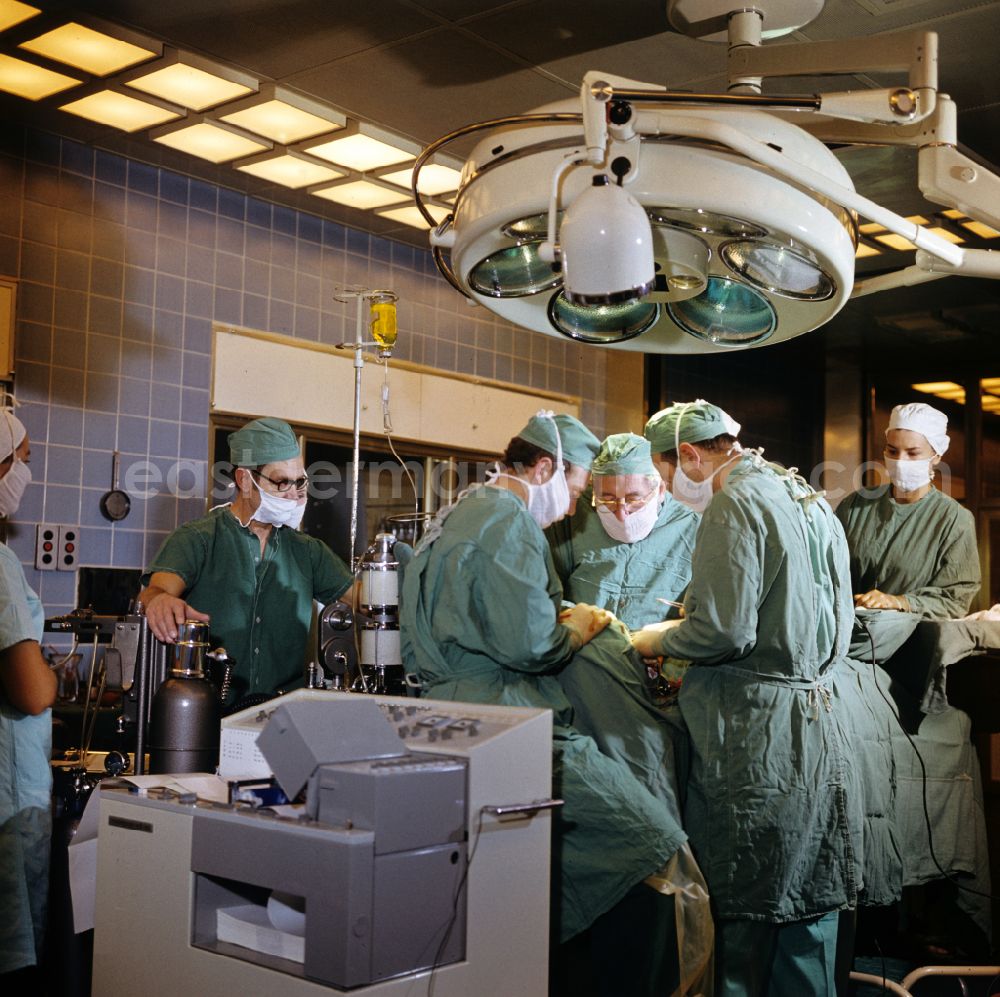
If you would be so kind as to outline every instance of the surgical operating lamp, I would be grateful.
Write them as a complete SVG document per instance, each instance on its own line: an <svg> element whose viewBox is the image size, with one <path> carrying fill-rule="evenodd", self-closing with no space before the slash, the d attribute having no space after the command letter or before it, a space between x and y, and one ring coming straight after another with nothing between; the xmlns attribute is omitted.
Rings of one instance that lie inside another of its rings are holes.
<svg viewBox="0 0 1000 997"><path fill-rule="evenodd" d="M532 112L469 125L435 141L417 158L412 175L413 192L428 224L435 263L459 292L515 323L544 334L645 352L703 353L755 347L792 338L826 323L853 297L957 274L1000 278L1000 253L958 245L860 194L831 146L883 144L917 149L918 187L925 198L1000 229L1000 178L957 149L956 105L938 90L936 33L897 32L857 39L770 45L761 42L798 30L822 12L823 0L768 0L735 10L731 0L669 0L668 13L674 28L697 37L728 42L728 92L691 94L598 72L586 73L577 99L551 103ZM440 225L422 206L419 169L450 141L485 132L467 160L453 211ZM878 224L916 248L914 266L855 282L859 216ZM906 83L868 90L788 96L763 93L764 79L870 72L906 73Z"/></svg>

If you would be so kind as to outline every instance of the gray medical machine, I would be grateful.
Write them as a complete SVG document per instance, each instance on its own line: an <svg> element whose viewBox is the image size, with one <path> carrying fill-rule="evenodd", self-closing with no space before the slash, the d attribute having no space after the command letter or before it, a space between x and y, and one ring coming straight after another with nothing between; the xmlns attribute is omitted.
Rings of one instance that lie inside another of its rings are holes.
<svg viewBox="0 0 1000 997"><path fill-rule="evenodd" d="M547 987L551 761L551 714L547 711L310 690L302 690L223 720L220 776L232 782L274 777L290 799L304 789L305 802L296 808L225 805L150 792L144 797L120 788L102 790L98 847L93 994L162 995L220 993L299 995L349 991L366 997L435 995L439 997L544 997Z"/></svg>

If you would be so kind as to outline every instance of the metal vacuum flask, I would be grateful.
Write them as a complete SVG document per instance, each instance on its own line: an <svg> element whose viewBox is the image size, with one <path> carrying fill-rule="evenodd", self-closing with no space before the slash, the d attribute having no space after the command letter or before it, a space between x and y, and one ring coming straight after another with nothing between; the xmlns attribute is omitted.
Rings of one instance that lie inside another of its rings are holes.
<svg viewBox="0 0 1000 997"><path fill-rule="evenodd" d="M186 621L179 629L177 641L173 649L173 663L170 676L161 684L153 699L151 711L150 773L214 772L218 763L220 728L220 702L215 688L203 673L203 656L208 647L208 625L200 622Z"/></svg>

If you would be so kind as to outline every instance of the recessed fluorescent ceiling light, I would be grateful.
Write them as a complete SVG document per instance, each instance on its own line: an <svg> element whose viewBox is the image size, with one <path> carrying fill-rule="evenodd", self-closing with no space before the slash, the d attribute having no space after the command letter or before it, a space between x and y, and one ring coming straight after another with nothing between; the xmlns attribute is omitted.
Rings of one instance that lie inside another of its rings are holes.
<svg viewBox="0 0 1000 997"><path fill-rule="evenodd" d="M1000 232L981 222L973 220L961 222L962 227L982 238L989 239L1000 237Z"/></svg>
<svg viewBox="0 0 1000 997"><path fill-rule="evenodd" d="M931 227L927 230L954 244L960 244L965 242L965 239L960 235L950 230L943 227Z"/></svg>
<svg viewBox="0 0 1000 997"><path fill-rule="evenodd" d="M180 61L127 82L128 86L183 106L195 111L199 111L253 92L252 88L223 78Z"/></svg>
<svg viewBox="0 0 1000 997"><path fill-rule="evenodd" d="M885 227L877 223L870 222L859 225L859 232L866 234L872 234L886 231Z"/></svg>
<svg viewBox="0 0 1000 997"><path fill-rule="evenodd" d="M4 55L0 55L0 89L29 100L38 100L80 84L80 80Z"/></svg>
<svg viewBox="0 0 1000 997"><path fill-rule="evenodd" d="M389 189L367 181L356 181L320 190L312 191L315 195L346 206L362 209L371 209L399 203L405 198L402 192Z"/></svg>
<svg viewBox="0 0 1000 997"><path fill-rule="evenodd" d="M378 211L377 214L413 227L426 230L431 228L415 206L405 206L397 208ZM432 205L424 205L439 224L449 213L446 209Z"/></svg>
<svg viewBox="0 0 1000 997"><path fill-rule="evenodd" d="M294 189L335 179L344 175L341 171L328 167L288 154L237 166L237 169L259 177Z"/></svg>
<svg viewBox="0 0 1000 997"><path fill-rule="evenodd" d="M153 136L155 141L214 163L219 163L267 150L267 145L236 134L224 128L206 122L202 122L157 136Z"/></svg>
<svg viewBox="0 0 1000 997"><path fill-rule="evenodd" d="M881 251L864 243L859 243L856 251L855 258L863 258L875 255L881 255Z"/></svg>
<svg viewBox="0 0 1000 997"><path fill-rule="evenodd" d="M112 91L102 91L61 106L61 110L98 123L111 126L127 132L132 132L175 120L182 116L177 113L129 96Z"/></svg>
<svg viewBox="0 0 1000 997"><path fill-rule="evenodd" d="M433 164L422 166L418 178L420 194L432 196L452 191L457 190L461 176L460 171L449 167ZM410 190L412 182L412 167L381 175L380 179L393 183Z"/></svg>
<svg viewBox="0 0 1000 997"><path fill-rule="evenodd" d="M19 47L99 76L105 76L156 56L158 53L91 29L73 22L60 27L22 43Z"/></svg>
<svg viewBox="0 0 1000 997"><path fill-rule="evenodd" d="M916 248L913 243L901 236L893 233L875 236L876 240L885 245L893 249L900 250L912 250Z"/></svg>
<svg viewBox="0 0 1000 997"><path fill-rule="evenodd" d="M995 392L1000 390L1000 377L992 377L988 378L985 378L980 381L981 387L987 390Z"/></svg>
<svg viewBox="0 0 1000 997"><path fill-rule="evenodd" d="M40 9L33 7L18 0L0 0L0 31L6 30L40 13Z"/></svg>
<svg viewBox="0 0 1000 997"><path fill-rule="evenodd" d="M283 145L287 145L342 128L345 121L332 121L310 113L281 100L273 99L257 105L221 116L222 120L263 136Z"/></svg>
<svg viewBox="0 0 1000 997"><path fill-rule="evenodd" d="M412 160L415 156L391 145L361 134L356 134L311 147L307 151L314 155L334 163L361 172Z"/></svg>
<svg viewBox="0 0 1000 997"><path fill-rule="evenodd" d="M929 382L917 383L910 385L913 389L921 392L935 394L939 392L953 390L962 390L961 386L954 382L950 381L939 381L937 382Z"/></svg>

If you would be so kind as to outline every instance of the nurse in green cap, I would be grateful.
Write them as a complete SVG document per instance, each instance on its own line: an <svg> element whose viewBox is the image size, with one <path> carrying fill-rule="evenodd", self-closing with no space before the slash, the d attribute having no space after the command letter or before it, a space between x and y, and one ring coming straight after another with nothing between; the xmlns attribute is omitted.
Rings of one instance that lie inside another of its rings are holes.
<svg viewBox="0 0 1000 997"><path fill-rule="evenodd" d="M173 642L184 619L209 622L212 645L224 647L236 661L232 699L255 693L271 693L302 684L314 599L326 604L342 595L351 586L351 572L323 542L298 531L307 499L307 479L296 437L288 424L274 417L253 420L228 438L237 494L231 503L214 508L208 515L183 525L168 536L141 578L145 587L140 595L152 631L160 641Z"/></svg>
<svg viewBox="0 0 1000 997"><path fill-rule="evenodd" d="M699 516L669 495L652 460L648 441L633 433L609 435L592 463L593 493L590 503L581 503L557 535L558 526L548 532L556 568L563 581L565 597L574 602L589 602L611 611L631 630L678 614L677 607L690 579L690 565Z"/></svg>
<svg viewBox="0 0 1000 997"><path fill-rule="evenodd" d="M676 971L676 942L672 948L650 912L659 896L642 881L662 867L687 838L668 802L653 794L625 761L607 755L574 725L574 710L560 683L560 672L586 665L578 657L606 639L615 639L618 658L631 654L627 639L609 628L610 614L585 603L561 610L562 591L542 529L566 515L585 484L599 442L574 418L539 412L512 440L487 484L472 487L431 525L404 574L401 599L401 646L407 671L418 675L425 695L440 699L543 708L553 711L553 790L566 804L556 815L553 872L553 938L565 942L592 928L591 945L600 994L646 993L631 977L651 978ZM622 911L631 916L629 931L623 930Z"/></svg>
<svg viewBox="0 0 1000 997"><path fill-rule="evenodd" d="M859 698L847 694L854 677L846 659L854 618L847 544L829 505L793 473L735 445L736 425L716 406L702 401L672 405L649 420L645 433L660 455L672 493L702 511L684 617L634 633L633 645L645 657L663 655L693 661L681 687L679 705L692 752L684 822L709 887L716 916L716 994L725 997L835 995L839 911L855 908L863 882L863 795L856 768L855 710Z"/></svg>

